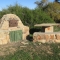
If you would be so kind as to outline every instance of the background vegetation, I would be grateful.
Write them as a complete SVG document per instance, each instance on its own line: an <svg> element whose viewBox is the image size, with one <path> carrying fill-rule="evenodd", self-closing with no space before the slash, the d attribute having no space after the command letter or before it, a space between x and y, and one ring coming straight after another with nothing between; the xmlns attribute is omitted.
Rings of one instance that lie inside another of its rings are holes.
<svg viewBox="0 0 60 60"><path fill-rule="evenodd" d="M10 6L6 9L4 9L1 11L0 12L0 18L5 14L10 13L17 14L15 15L19 16L23 23L24 24L29 26L30 27L34 26L34 24L43 23L49 23L47 22L51 23L49 22L54 22L53 19L49 18L51 17L49 16L42 10L38 8L39 9L36 9L32 10L26 7L22 7L17 4L13 5L15 6Z"/></svg>
<svg viewBox="0 0 60 60"><path fill-rule="evenodd" d="M11 5L6 8L7 9L2 9L2 11L0 11L0 18L5 14L11 13L15 14L20 17L20 18L24 25L26 25L30 27L30 29L33 29L35 24L46 23L60 23L60 4L58 0L55 0L53 3L49 2L47 1L49 0L40 0L38 1L37 1L34 3L38 6L34 9L30 9L26 7L24 7L20 6L17 2L15 5Z"/></svg>
<svg viewBox="0 0 60 60"><path fill-rule="evenodd" d="M26 25L27 25L31 27L34 26L34 24L38 24L38 23L53 23L55 21L48 14L50 12L44 9L48 9L50 3L47 5L48 7L45 6L40 8L40 7L37 7L35 9L30 9L26 7L23 7L17 4L15 4L14 6L11 5L7 7L6 9L3 9L2 11L0 11L0 19L4 14L12 13L15 14L20 17L21 20L22 20L22 22ZM51 7L55 3L52 3ZM43 9L43 8L45 8ZM53 8L53 7L52 7ZM46 12L47 11L47 12ZM47 12L48 12L48 13Z"/></svg>

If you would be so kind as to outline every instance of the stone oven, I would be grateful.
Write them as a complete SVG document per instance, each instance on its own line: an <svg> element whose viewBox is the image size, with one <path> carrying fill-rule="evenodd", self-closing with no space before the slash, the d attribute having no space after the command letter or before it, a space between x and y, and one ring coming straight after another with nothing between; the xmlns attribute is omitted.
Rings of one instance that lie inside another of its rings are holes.
<svg viewBox="0 0 60 60"><path fill-rule="evenodd" d="M26 40L26 38L29 34L29 27L28 26L24 26L19 17L14 14L5 14L7 15L3 15L3 16L0 21L1 21L0 24L0 44L6 44L10 42L14 42L22 40Z"/></svg>

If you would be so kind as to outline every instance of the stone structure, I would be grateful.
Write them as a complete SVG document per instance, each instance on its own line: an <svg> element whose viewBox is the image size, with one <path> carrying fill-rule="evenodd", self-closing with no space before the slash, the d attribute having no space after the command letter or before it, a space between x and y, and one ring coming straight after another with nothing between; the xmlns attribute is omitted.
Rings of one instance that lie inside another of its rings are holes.
<svg viewBox="0 0 60 60"><path fill-rule="evenodd" d="M45 23L47 24L44 23L42 24L36 24L35 27L43 27L41 28L45 31L43 32L53 32L54 31L54 27L52 26L56 26L60 25L60 24L50 23Z"/></svg>
<svg viewBox="0 0 60 60"><path fill-rule="evenodd" d="M33 41L38 41L43 43L50 42L59 42L60 44L60 32L53 32L54 30L53 31L53 26L57 26L60 25L60 24L37 24L34 26L42 26L44 30L44 32L35 32L33 35Z"/></svg>
<svg viewBox="0 0 60 60"><path fill-rule="evenodd" d="M44 43L49 42L49 43L54 42L59 42L60 44L60 32L48 33L35 32L33 35L34 42L35 41L36 41Z"/></svg>
<svg viewBox="0 0 60 60"><path fill-rule="evenodd" d="M0 26L0 44L8 44L6 43L10 42L10 35L9 35L11 31L23 30L22 31L22 40L26 40L26 38L29 34L29 27L28 26L24 26L19 17L14 14L8 14L4 15L1 19Z"/></svg>

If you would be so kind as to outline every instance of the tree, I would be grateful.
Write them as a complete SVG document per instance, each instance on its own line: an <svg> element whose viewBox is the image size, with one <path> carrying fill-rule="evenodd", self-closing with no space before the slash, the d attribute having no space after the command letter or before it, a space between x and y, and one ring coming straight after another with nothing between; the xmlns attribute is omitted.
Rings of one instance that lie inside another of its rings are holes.
<svg viewBox="0 0 60 60"><path fill-rule="evenodd" d="M23 22L24 24L29 26L33 26L33 15L32 10L28 9L30 8L24 7L23 10L22 14L23 12Z"/></svg>
<svg viewBox="0 0 60 60"><path fill-rule="evenodd" d="M60 0L55 0L55 2L59 3Z"/></svg>
<svg viewBox="0 0 60 60"><path fill-rule="evenodd" d="M47 13L49 14L47 15L51 15L50 16L54 21L59 22L60 20L60 4L55 2L54 3L50 3L45 7L42 9Z"/></svg>
<svg viewBox="0 0 60 60"><path fill-rule="evenodd" d="M35 4L37 4L38 8L41 8L45 6L46 5L47 5L48 0L43 0L39 1L36 1Z"/></svg>
<svg viewBox="0 0 60 60"><path fill-rule="evenodd" d="M34 17L34 24L46 23L50 23L54 22L50 17L49 15L48 15L43 11L39 9L35 9L33 13Z"/></svg>

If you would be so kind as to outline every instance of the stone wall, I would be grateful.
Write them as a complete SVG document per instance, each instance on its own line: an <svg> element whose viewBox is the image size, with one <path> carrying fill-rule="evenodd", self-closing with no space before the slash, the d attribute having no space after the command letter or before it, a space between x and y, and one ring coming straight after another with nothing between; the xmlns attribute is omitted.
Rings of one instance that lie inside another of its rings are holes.
<svg viewBox="0 0 60 60"><path fill-rule="evenodd" d="M47 42L51 43L49 42L55 42L53 43L57 42L55 43L60 43L60 32L49 33L45 33L35 32L33 35L33 41L36 42L36 41L43 42L44 43L45 41L45 43Z"/></svg>
<svg viewBox="0 0 60 60"><path fill-rule="evenodd" d="M8 31L4 31L0 30L0 45L4 44L8 44L6 43L10 42L9 36L9 32Z"/></svg>

